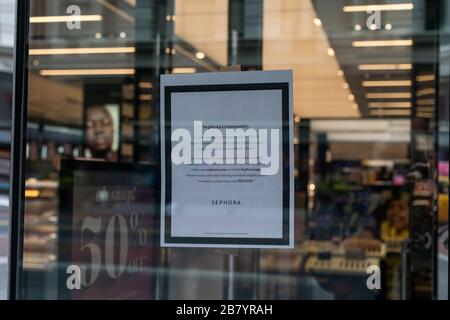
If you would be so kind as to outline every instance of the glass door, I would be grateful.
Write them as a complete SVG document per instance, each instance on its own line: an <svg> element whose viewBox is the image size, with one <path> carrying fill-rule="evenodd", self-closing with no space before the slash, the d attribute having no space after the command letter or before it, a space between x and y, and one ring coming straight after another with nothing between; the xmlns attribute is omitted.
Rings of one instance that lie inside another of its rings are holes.
<svg viewBox="0 0 450 320"><path fill-rule="evenodd" d="M24 129L14 131L13 211L15 240L12 244L12 266L11 297L25 299L435 299L448 273L448 208L448 143L449 75L448 64L449 12L446 0L375 1L371 7L363 1L330 0L103 0L89 1L33 0L21 5L18 13L27 28L20 30L24 78L16 77L16 84L23 88L23 99L16 99L14 122ZM161 98L161 76L219 72L229 67L247 71L291 70L293 74L294 180L294 249L268 249L168 248L160 246L161 146ZM70 275L82 272L79 288Z"/></svg>

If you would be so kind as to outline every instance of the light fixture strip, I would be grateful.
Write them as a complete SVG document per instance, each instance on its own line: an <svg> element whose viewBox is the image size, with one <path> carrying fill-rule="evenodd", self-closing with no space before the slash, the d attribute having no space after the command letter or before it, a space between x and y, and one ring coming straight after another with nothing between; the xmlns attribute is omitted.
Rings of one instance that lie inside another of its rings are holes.
<svg viewBox="0 0 450 320"><path fill-rule="evenodd" d="M408 87L412 85L412 82L409 80L381 80L377 81L363 81L362 84L363 87Z"/></svg>
<svg viewBox="0 0 450 320"><path fill-rule="evenodd" d="M358 69L364 71L384 70L411 70L412 68L412 64L360 64L362 65L358 65Z"/></svg>
<svg viewBox="0 0 450 320"><path fill-rule="evenodd" d="M411 102L369 102L368 105L369 108L411 108Z"/></svg>
<svg viewBox="0 0 450 320"><path fill-rule="evenodd" d="M30 22L31 24L42 23L55 23L80 21L81 22L98 21L102 21L102 16L100 15L81 15L77 16L71 15L65 15L61 16L38 16L30 17Z"/></svg>
<svg viewBox="0 0 450 320"><path fill-rule="evenodd" d="M378 109L374 110L371 110L371 114L374 115L409 115L411 114L411 110L408 109L404 110L389 110Z"/></svg>
<svg viewBox="0 0 450 320"><path fill-rule="evenodd" d="M29 55L63 55L84 54L103 54L126 53L135 53L135 47L104 47L102 48L59 48L37 49L29 49Z"/></svg>
<svg viewBox="0 0 450 320"><path fill-rule="evenodd" d="M344 12L357 12L378 11L406 11L413 10L414 8L414 4L412 3L401 3L397 4L391 4L369 5L354 5L344 6L343 9Z"/></svg>
<svg viewBox="0 0 450 320"><path fill-rule="evenodd" d="M135 71L134 69L56 69L54 70L41 70L39 75L46 76L68 76L97 75L134 75Z"/></svg>
<svg viewBox="0 0 450 320"><path fill-rule="evenodd" d="M402 46L412 46L414 42L410 39L406 39L408 40L378 40L358 41L353 41L352 44L353 47L381 47Z"/></svg>
<svg viewBox="0 0 450 320"><path fill-rule="evenodd" d="M413 95L409 92L383 92L379 93L366 93L366 98L369 99L410 99L412 96Z"/></svg>

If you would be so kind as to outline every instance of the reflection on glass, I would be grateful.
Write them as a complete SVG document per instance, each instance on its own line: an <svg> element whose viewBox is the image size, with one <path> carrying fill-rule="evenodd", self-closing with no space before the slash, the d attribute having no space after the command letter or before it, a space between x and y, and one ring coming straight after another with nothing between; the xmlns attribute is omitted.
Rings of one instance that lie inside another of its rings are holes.
<svg viewBox="0 0 450 320"><path fill-rule="evenodd" d="M66 212L60 208L69 200L62 190L61 163L70 159L93 162L101 160L105 171L86 178L94 184L105 179L101 187L114 187L111 170L117 165L159 165L159 75L218 71L226 67L239 65L241 70L294 70L295 153L295 249L286 251L241 249L231 253L210 249L179 248L162 249L156 241L150 245L155 254L141 272L152 277L145 289L141 285L126 290L122 297L154 299L240 298L283 299L377 299L432 298L436 284L434 278L434 241L430 247L425 239L436 237L433 226L437 220L445 228L449 219L445 212L448 168L448 145L436 136L435 119L439 121L440 135L448 132L448 95L443 94L442 106L437 105L437 94L448 91L448 69L442 69L438 78L436 66L448 57L448 48L444 46L437 57L431 32L439 32L443 37L449 33L448 10L439 10L444 16L442 26L436 26L432 9L447 5L437 1L412 1L406 6L380 3L380 25L368 15L364 6L343 1L316 0L312 1L276 0L71 1L41 0L32 2L31 11L27 119L27 146L23 277L19 287L22 298L57 298L62 284L57 274L71 259L63 261L57 256L63 241L74 244L79 234L60 239L61 227L79 231L81 220L65 226ZM114 272L108 277L106 260L100 258L102 284L115 286L124 281L137 281L128 273L116 273L122 266L113 258ZM103 241L102 246L111 246L114 258L120 257L120 235L131 227L128 215L124 225L116 218L113 244ZM79 5L82 15L80 29L68 29L64 18L68 5ZM371 290L366 284L369 266L379 266L383 278L381 290ZM77 194L77 208L98 217L91 191L84 198ZM67 298L100 297L90 286L85 283L80 294ZM144 197L142 215L150 215L150 201ZM114 205L104 206L101 214L114 216ZM90 280L95 269L86 266L83 271ZM108 222L102 220L98 235L105 233ZM132 179L134 170L118 179ZM440 211L433 211L438 198ZM235 271L230 279L231 260ZM158 227L151 234L158 236Z"/></svg>

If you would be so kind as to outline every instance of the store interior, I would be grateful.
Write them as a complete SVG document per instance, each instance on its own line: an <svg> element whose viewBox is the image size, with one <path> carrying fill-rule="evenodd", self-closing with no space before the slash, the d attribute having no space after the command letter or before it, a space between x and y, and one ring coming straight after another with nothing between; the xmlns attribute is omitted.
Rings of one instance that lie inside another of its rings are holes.
<svg viewBox="0 0 450 320"><path fill-rule="evenodd" d="M291 0L166 0L162 1L116 0L76 1L36 0L31 2L28 67L28 90L25 183L23 275L21 293L24 298L54 298L58 296L59 237L62 199L59 194L61 159L101 159L107 162L158 164L160 159L159 124L159 74L215 72L226 66L240 65L242 72L253 70L293 70L293 89L295 164L295 248L291 250L240 249L233 252L235 264L232 275L227 255L212 249L184 248L160 248L157 240L151 244L158 254L148 273L159 285L151 297L163 299L373 299L439 298L445 293L448 274L448 125L450 50L450 9L446 1L370 1L380 6L379 17L365 1ZM69 29L64 18L68 5L75 3L82 9L81 29ZM371 265L380 265L383 281L381 290L367 290L367 267ZM407 247L413 235L421 232L433 234L430 247ZM441 25L432 24L440 7Z"/></svg>

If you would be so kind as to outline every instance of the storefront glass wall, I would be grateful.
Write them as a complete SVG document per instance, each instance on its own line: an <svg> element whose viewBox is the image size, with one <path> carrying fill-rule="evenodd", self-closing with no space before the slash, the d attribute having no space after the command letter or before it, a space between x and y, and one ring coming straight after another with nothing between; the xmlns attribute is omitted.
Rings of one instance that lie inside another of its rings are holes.
<svg viewBox="0 0 450 320"><path fill-rule="evenodd" d="M449 3L437 0L391 1L371 1L371 8L366 1L322 0L102 0L90 1L32 0L30 10L24 175L23 212L12 212L23 219L19 241L23 241L23 254L17 266L17 286L12 294L24 299L86 298L175 299L435 299L448 271L448 210ZM220 250L209 248L161 248L159 244L160 74L215 72L238 64L242 72L254 70L293 70L295 217L295 248L289 250L257 249ZM133 203L112 203L104 189L139 190ZM67 289L67 266L80 264L83 276L81 290ZM378 265L382 280L379 289L367 286L368 266ZM80 23L67 17L79 13Z"/></svg>
<svg viewBox="0 0 450 320"><path fill-rule="evenodd" d="M0 0L0 299L5 299L7 294L7 267L8 237L9 201L10 155L11 133L12 88L13 58L14 13L14 1L10 0Z"/></svg>

